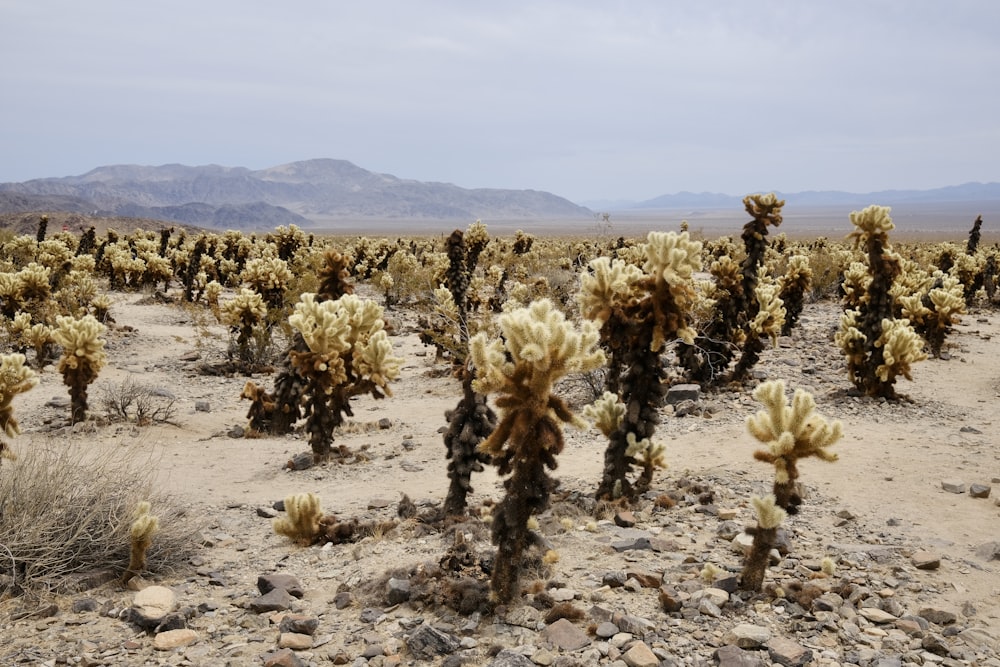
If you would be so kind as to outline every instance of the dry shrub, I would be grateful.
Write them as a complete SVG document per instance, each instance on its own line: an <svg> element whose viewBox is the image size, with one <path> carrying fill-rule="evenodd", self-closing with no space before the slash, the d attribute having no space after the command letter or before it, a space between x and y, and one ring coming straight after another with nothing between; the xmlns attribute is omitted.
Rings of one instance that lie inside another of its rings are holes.
<svg viewBox="0 0 1000 667"><path fill-rule="evenodd" d="M160 520L160 527L147 554L147 570L156 573L173 572L192 555L196 543L195 534L200 527L175 499L154 489L155 462L136 445L97 451L90 443L70 444L54 441L38 441L18 452L18 459L5 465L0 476L0 546L11 553L16 564L16 587L64 589L73 575L110 568L118 575L125 571L129 560L131 526L136 506L146 499Z"/></svg>
<svg viewBox="0 0 1000 667"><path fill-rule="evenodd" d="M142 426L158 423L170 423L174 415L174 398L165 392L161 392L136 382L131 374L116 385L106 383L102 384L100 401L108 421L130 421Z"/></svg>

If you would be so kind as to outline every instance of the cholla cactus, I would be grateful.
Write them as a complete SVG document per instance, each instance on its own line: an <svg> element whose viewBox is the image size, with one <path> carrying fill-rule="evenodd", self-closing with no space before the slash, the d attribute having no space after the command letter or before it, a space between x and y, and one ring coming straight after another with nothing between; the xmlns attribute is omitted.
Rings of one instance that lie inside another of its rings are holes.
<svg viewBox="0 0 1000 667"><path fill-rule="evenodd" d="M784 324L781 331L783 335L789 335L797 322L803 308L805 296L811 287L812 275L808 257L804 255L794 255L789 258L785 274L779 278L778 282L780 287L779 296L783 303L786 311Z"/></svg>
<svg viewBox="0 0 1000 667"><path fill-rule="evenodd" d="M220 310L220 320L237 332L235 355L243 363L252 366L257 360L259 355L255 354L253 347L254 336L255 332L260 332L262 327L266 327L267 307L261 294L251 289L243 288L234 298L224 303ZM266 330L262 336L268 337Z"/></svg>
<svg viewBox="0 0 1000 667"><path fill-rule="evenodd" d="M747 419L748 431L768 448L754 452L754 459L774 465L775 471L774 496L778 505L790 514L796 514L802 498L796 490L798 475L798 460L812 456L828 462L836 461L838 457L826 449L842 437L842 428L839 420L829 423L815 412L815 402L812 396L803 390L796 390L791 405L786 404L784 381L768 381L758 386L753 395L766 409Z"/></svg>
<svg viewBox="0 0 1000 667"><path fill-rule="evenodd" d="M64 378L64 383L68 386L71 399L71 421L75 423L84 419L88 408L87 399L87 388L97 377L99 372L105 363L104 340L100 338L107 328L91 315L87 315L80 319L64 316L57 317L57 325L52 335L54 341L63 348L63 354L58 367Z"/></svg>
<svg viewBox="0 0 1000 667"><path fill-rule="evenodd" d="M7 437L13 438L20 433L19 425L14 415L12 401L15 396L31 389L37 384L38 379L35 373L25 365L25 357L21 353L0 355L0 428ZM15 458L4 439L0 436L0 462L4 458Z"/></svg>
<svg viewBox="0 0 1000 667"><path fill-rule="evenodd" d="M778 506L774 496L770 495L763 497L754 496L750 499L756 515L757 525L746 529L753 537L753 542L740 576L740 588L746 591L759 592L762 586L771 551L776 542L778 529L786 515L785 511Z"/></svg>
<svg viewBox="0 0 1000 667"><path fill-rule="evenodd" d="M290 350L291 362L306 384L306 426L315 461L320 462L330 458L333 429L342 424L344 415L352 415L349 402L352 396L369 393L376 399L392 394L387 384L398 376L402 360L392 355L391 344L385 331L381 307L371 301L363 300L353 295L346 295L334 301L317 301L314 293L304 293L287 322L301 334L306 350Z"/></svg>
<svg viewBox="0 0 1000 667"><path fill-rule="evenodd" d="M849 376L856 387L870 396L894 399L896 395L894 384L897 376L901 375L909 379L911 364L924 358L919 341L907 319L895 319L897 307L893 292L894 282L902 270L902 259L892 251L888 241L888 233L894 226L887 207L873 205L859 212L852 212L849 217L856 230L849 236L865 249L868 272L871 278L863 295L854 293L847 302L835 340L847 358Z"/></svg>
<svg viewBox="0 0 1000 667"><path fill-rule="evenodd" d="M309 349L300 331L293 331L292 340L282 359L282 368L275 378L273 395L258 387L251 391L244 390L243 397L253 402L248 415L251 419L253 431L260 431L259 427L266 424L269 431L276 435L288 434L302 415L302 399L308 388L309 382L299 371L293 361L293 354L305 354ZM322 265L317 274L319 285L315 299L321 301L335 300L353 292L353 285L349 282L348 261L343 255L333 250L324 252Z"/></svg>
<svg viewBox="0 0 1000 667"><path fill-rule="evenodd" d="M785 310L782 299L778 296L779 287L773 282L758 282L754 290L755 297L753 300L755 313L744 327L744 339L742 353L731 374L731 379L735 381L746 379L764 351L764 339L770 338L773 345L777 345L777 340L785 321Z"/></svg>
<svg viewBox="0 0 1000 667"><path fill-rule="evenodd" d="M242 276L244 281L250 285L252 289L260 294L269 308L280 309L284 302L284 295L292 278L292 274L284 260L274 257L264 257L249 260L245 265Z"/></svg>
<svg viewBox="0 0 1000 667"><path fill-rule="evenodd" d="M930 288L913 294L898 297L902 315L911 323L915 331L925 339L933 357L939 357L945 338L954 324L960 320L961 315L965 313L965 302L962 285L957 278L945 275L938 271L932 276Z"/></svg>
<svg viewBox="0 0 1000 667"><path fill-rule="evenodd" d="M623 403L631 406L616 430L610 434L602 479L597 492L599 498L633 498L638 490L628 478L633 466L640 465L646 470L651 469L637 457L629 455L630 443L650 441L659 420L659 410L665 390L662 384L665 373L662 356L666 343L678 340L693 342L695 334L689 322L695 299L692 274L701 267L701 243L691 240L688 234L651 232L643 249L644 261L641 271L618 260L596 259L591 262L592 274L583 278L579 300L583 314L594 319L600 325L601 343L611 357L609 389L617 389Z"/></svg>
<svg viewBox="0 0 1000 667"><path fill-rule="evenodd" d="M302 545L307 546L317 541L322 536L321 520L323 516L320 499L316 494L309 492L300 494L294 494L285 498L284 505L287 517L273 519L273 529L277 534L285 536Z"/></svg>
<svg viewBox="0 0 1000 667"><path fill-rule="evenodd" d="M122 584L127 584L131 579L140 574L146 568L146 555L152 543L152 538L159 528L159 518L150 514L151 506L148 501L141 501L137 507L136 512L136 517L130 529L130 558L127 568L121 579Z"/></svg>
<svg viewBox="0 0 1000 667"><path fill-rule="evenodd" d="M480 444L480 449L492 457L500 475L509 476L504 483L506 495L493 514L492 539L498 550L491 581L492 597L499 603L509 602L517 593L522 554L535 540L528 526L530 517L545 510L554 481L545 472L556 467L556 457L564 447L561 423L582 424L561 398L552 394L554 383L570 373L595 369L604 362L604 355L597 346L599 335L595 327L589 322L576 329L548 300L539 300L524 308L505 313L498 318L502 336L489 341L483 332L470 339L470 356L478 376L472 386L482 394L499 393L496 403L502 414L499 424L490 436Z"/></svg>

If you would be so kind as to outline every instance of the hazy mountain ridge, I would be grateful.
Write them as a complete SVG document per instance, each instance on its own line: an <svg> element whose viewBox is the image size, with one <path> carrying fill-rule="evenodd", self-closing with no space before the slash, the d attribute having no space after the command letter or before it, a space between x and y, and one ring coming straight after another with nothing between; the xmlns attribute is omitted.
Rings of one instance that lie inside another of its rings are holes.
<svg viewBox="0 0 1000 667"><path fill-rule="evenodd" d="M953 202L1000 201L1000 183L994 182L983 183L970 182L962 184L922 190L886 190L862 193L831 190L827 191L775 192L779 197L785 199L787 207L849 206L861 207L873 204L887 205L926 202L946 203ZM606 210L660 210L697 208L712 209L743 208L741 196L710 192L696 193L684 191L672 194L666 194L650 199L641 201L585 202L592 208Z"/></svg>
<svg viewBox="0 0 1000 667"><path fill-rule="evenodd" d="M371 172L344 160L318 159L286 164L254 171L242 167L166 165L157 166L115 165L99 167L79 176L37 179L21 183L0 183L0 212L19 212L36 203L34 210L65 210L60 206L72 206L74 211L157 218L210 227L264 228L292 224L308 227L311 218L375 217L380 218L485 219L591 217L591 211L550 193L532 190L466 189L450 184L401 179L391 175Z"/></svg>

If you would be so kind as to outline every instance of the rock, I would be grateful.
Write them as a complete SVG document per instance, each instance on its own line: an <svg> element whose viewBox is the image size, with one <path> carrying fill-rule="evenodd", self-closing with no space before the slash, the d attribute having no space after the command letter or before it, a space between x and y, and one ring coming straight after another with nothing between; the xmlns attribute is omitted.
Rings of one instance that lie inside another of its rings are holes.
<svg viewBox="0 0 1000 667"><path fill-rule="evenodd" d="M728 645L720 647L714 651L713 657L718 667L765 667L765 663L757 654L744 650L732 645Z"/></svg>
<svg viewBox="0 0 1000 667"><path fill-rule="evenodd" d="M713 587L709 587L694 592L691 596L692 601L697 602L703 599L708 599L714 604L721 607L729 601L730 595L725 591L721 589Z"/></svg>
<svg viewBox="0 0 1000 667"><path fill-rule="evenodd" d="M631 568L626 571L626 579L634 579L639 583L642 588L658 588L662 582L662 575L652 572L636 568Z"/></svg>
<svg viewBox="0 0 1000 667"><path fill-rule="evenodd" d="M318 628L319 622L317 618L300 614L288 614L283 617L280 622L279 627L279 632L289 632L303 634L313 636Z"/></svg>
<svg viewBox="0 0 1000 667"><path fill-rule="evenodd" d="M297 471L307 470L313 467L315 460L312 452L301 452L292 456L285 465L285 468L290 470Z"/></svg>
<svg viewBox="0 0 1000 667"><path fill-rule="evenodd" d="M771 639L766 644L771 661L787 667L801 667L813 660L813 652L810 650L787 638L778 636Z"/></svg>
<svg viewBox="0 0 1000 667"><path fill-rule="evenodd" d="M279 636L278 643L278 648L286 648L294 650L306 650L311 648L313 641L311 636L306 634L291 632L281 632Z"/></svg>
<svg viewBox="0 0 1000 667"><path fill-rule="evenodd" d="M261 518L272 519L278 517L279 514L277 510L273 509L274 508L260 506L256 508L256 515Z"/></svg>
<svg viewBox="0 0 1000 667"><path fill-rule="evenodd" d="M987 561L1000 560L1000 542L996 541L980 544L975 550L976 556Z"/></svg>
<svg viewBox="0 0 1000 667"><path fill-rule="evenodd" d="M638 637L644 636L655 629L656 624L649 620L641 617L625 614L615 614L611 620L619 627L620 631Z"/></svg>
<svg viewBox="0 0 1000 667"><path fill-rule="evenodd" d="M623 586L627 578L623 571L614 571L612 572L606 572L602 577L602 585L612 588L619 588Z"/></svg>
<svg viewBox="0 0 1000 667"><path fill-rule="evenodd" d="M659 599L662 609L667 613L673 613L681 611L683 604L678 595L677 591L667 586L661 586L659 592Z"/></svg>
<svg viewBox="0 0 1000 667"><path fill-rule="evenodd" d="M941 481L941 486L944 491L956 494L964 494L966 491L966 486L963 481L955 479L946 479Z"/></svg>
<svg viewBox="0 0 1000 667"><path fill-rule="evenodd" d="M381 430L386 430L392 428L392 423L391 419L387 418L380 418L377 423L378 428Z"/></svg>
<svg viewBox="0 0 1000 667"><path fill-rule="evenodd" d="M406 579L391 578L386 582L385 589L385 594L386 602L389 606L400 604L409 600L411 592L410 581Z"/></svg>
<svg viewBox="0 0 1000 667"><path fill-rule="evenodd" d="M541 633L542 638L560 649L568 651L573 651L590 645L591 641L587 634L568 620L563 618L547 626Z"/></svg>
<svg viewBox="0 0 1000 667"><path fill-rule="evenodd" d="M176 609L177 604L176 595L168 588L161 586L149 586L136 594L129 612L129 621L145 629L152 629L159 625L165 617Z"/></svg>
<svg viewBox="0 0 1000 667"><path fill-rule="evenodd" d="M153 631L157 634L164 632L186 628L186 618L183 613L174 613L166 615Z"/></svg>
<svg viewBox="0 0 1000 667"><path fill-rule="evenodd" d="M285 648L265 655L263 663L264 667L305 667L305 663L290 649ZM344 664L342 663L335 663L336 664Z"/></svg>
<svg viewBox="0 0 1000 667"><path fill-rule="evenodd" d="M527 657L520 653L507 649L502 649L487 665L487 667L536 667L534 663Z"/></svg>
<svg viewBox="0 0 1000 667"><path fill-rule="evenodd" d="M858 614L868 620L874 623L879 624L891 623L896 621L897 617L881 609L873 607L865 607L858 610Z"/></svg>
<svg viewBox="0 0 1000 667"><path fill-rule="evenodd" d="M200 360L201 356L200 352L196 350L192 350L181 354L178 358L179 360L188 362Z"/></svg>
<svg viewBox="0 0 1000 667"><path fill-rule="evenodd" d="M917 569L924 570L937 570L940 566L940 556L934 553L925 551L917 551L911 557L911 562Z"/></svg>
<svg viewBox="0 0 1000 667"><path fill-rule="evenodd" d="M660 664L659 660L649 647L642 641L638 641L633 643L629 649L620 658L630 667L656 667Z"/></svg>
<svg viewBox="0 0 1000 667"><path fill-rule="evenodd" d="M771 638L770 632L767 628L747 623L742 623L737 625L723 635L723 640L726 644L733 645L744 649L759 648L766 644Z"/></svg>
<svg viewBox="0 0 1000 667"><path fill-rule="evenodd" d="M721 608L717 605L707 598L703 598L697 602L697 610L700 614L712 617L713 618L719 618L722 614Z"/></svg>
<svg viewBox="0 0 1000 667"><path fill-rule="evenodd" d="M436 657L453 653L461 646L459 640L450 635L424 623L415 630L406 640L406 645L415 658L422 660L431 660Z"/></svg>
<svg viewBox="0 0 1000 667"><path fill-rule="evenodd" d="M266 594L276 589L280 589L284 590L293 597L298 598L302 598L304 594L304 590L298 578L290 574L278 573L266 574L258 576L257 585L258 589L261 594Z"/></svg>
<svg viewBox="0 0 1000 667"><path fill-rule="evenodd" d="M612 547L615 551L620 552L634 550L652 550L652 545L649 537L638 537L634 539L617 541L612 543Z"/></svg>
<svg viewBox="0 0 1000 667"><path fill-rule="evenodd" d="M198 635L194 630L188 629L177 629L160 633L155 636L153 642L154 649L163 651L170 650L190 645L198 640Z"/></svg>
<svg viewBox="0 0 1000 667"><path fill-rule="evenodd" d="M720 522L716 529L717 534L719 538L725 541L731 541L743 531L742 527L734 521L730 520L725 520Z"/></svg>
<svg viewBox="0 0 1000 667"><path fill-rule="evenodd" d="M936 633L928 633L921 641L921 647L927 651L936 655L948 657L950 651L950 647L946 639L942 636Z"/></svg>
<svg viewBox="0 0 1000 667"><path fill-rule="evenodd" d="M211 412L211 407L209 401L200 400L195 402L195 412L203 412L207 413Z"/></svg>
<svg viewBox="0 0 1000 667"><path fill-rule="evenodd" d="M71 611L74 613L80 613L96 611L99 607L97 600L90 598L82 598L74 601L71 606Z"/></svg>
<svg viewBox="0 0 1000 667"><path fill-rule="evenodd" d="M698 401L701 391L699 384L677 384L668 389L665 399L665 404L672 405L685 401Z"/></svg>
<svg viewBox="0 0 1000 667"><path fill-rule="evenodd" d="M334 604L337 610L342 610L352 605L353 603L353 596L350 592L342 591L336 594L334 598Z"/></svg>
<svg viewBox="0 0 1000 667"><path fill-rule="evenodd" d="M595 636L601 639L608 639L618 633L620 630L617 625L609 621L599 623L595 630Z"/></svg>
<svg viewBox="0 0 1000 667"><path fill-rule="evenodd" d="M991 493L991 487L986 484L972 483L969 488L969 494L974 498L988 498Z"/></svg>
<svg viewBox="0 0 1000 667"><path fill-rule="evenodd" d="M283 611L289 609L293 601L292 596L284 589L273 589L267 593L251 601L249 604L250 609L256 613L262 613L274 611Z"/></svg>
<svg viewBox="0 0 1000 667"><path fill-rule="evenodd" d="M614 517L614 523L621 527L630 528L635 526L636 522L634 514L628 510L617 511Z"/></svg>
<svg viewBox="0 0 1000 667"><path fill-rule="evenodd" d="M933 608L924 608L919 611L918 616L931 623L941 626L953 624L957 621L957 614L949 611Z"/></svg>
<svg viewBox="0 0 1000 667"><path fill-rule="evenodd" d="M730 542L733 551L740 556L745 556L750 552L753 542L753 536L745 532L740 532Z"/></svg>

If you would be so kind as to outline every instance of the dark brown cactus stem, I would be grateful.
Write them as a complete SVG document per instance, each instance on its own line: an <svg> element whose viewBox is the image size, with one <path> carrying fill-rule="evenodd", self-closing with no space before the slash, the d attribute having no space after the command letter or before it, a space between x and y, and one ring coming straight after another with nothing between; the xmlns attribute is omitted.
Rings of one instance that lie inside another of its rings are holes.
<svg viewBox="0 0 1000 667"><path fill-rule="evenodd" d="M739 383L748 380L752 370L759 360L765 348L764 342L756 331L748 328L746 333L746 337L740 357L730 376L730 381Z"/></svg>
<svg viewBox="0 0 1000 667"><path fill-rule="evenodd" d="M777 527L765 529L758 526L747 528L747 532L753 536L753 542L741 573L739 586L742 591L761 592L771 552L777 539Z"/></svg>
<svg viewBox="0 0 1000 667"><path fill-rule="evenodd" d="M649 350L652 331L646 328L643 340L634 342L626 357L627 369L621 380L621 394L627 410L619 426L609 437L609 444L605 452L605 462L601 480L596 495L597 499L612 500L622 497L631 500L637 496L637 490L629 479L629 475L638 462L634 458L626 456L628 446L627 437L630 432L638 440L652 437L659 422L659 407L662 403L665 390L662 384L665 374L660 354Z"/></svg>
<svg viewBox="0 0 1000 667"><path fill-rule="evenodd" d="M525 551L541 540L528 528L528 522L532 515L539 514L547 509L551 491L555 486L555 481L546 474L544 460L540 457L523 457L512 461L514 453L523 447L515 447L508 452L507 460L500 463L500 470L513 468L513 474L503 482L506 494L495 510L491 528L492 542L498 547L491 579L491 589L495 603L508 604L519 592L519 579ZM543 419L536 427L536 431L551 430L547 435L537 434L538 442L550 437L552 431L558 432L559 428L549 419ZM555 467L553 459L549 467Z"/></svg>
<svg viewBox="0 0 1000 667"><path fill-rule="evenodd" d="M88 408L88 385L96 379L99 374L87 363L82 363L75 369L67 369L64 374L64 383L68 388L70 396L71 425L86 420Z"/></svg>
<svg viewBox="0 0 1000 667"><path fill-rule="evenodd" d="M296 423L302 417L301 399L305 393L307 382L296 370L291 361L292 355L296 353L300 354L308 351L308 347L300 332L295 331L291 343L282 360L282 367L275 379L274 404L274 413L270 420L269 432L273 435L284 435L292 432Z"/></svg>
<svg viewBox="0 0 1000 667"><path fill-rule="evenodd" d="M456 408L447 415L449 423L448 431L444 434L444 442L447 449L447 457L450 461L447 468L450 482L443 508L446 516L460 516L465 514L467 507L467 495L473 491L471 483L472 473L484 471L484 464L489 463L490 457L478 450L478 445L493 432L496 426L496 415L488 405L485 396L472 390L473 373L465 368L462 381L463 396Z"/></svg>
<svg viewBox="0 0 1000 667"><path fill-rule="evenodd" d="M791 334L792 330L798 322L804 306L805 294L809 284L809 278L802 276L798 276L795 280L791 280L785 283L779 295L784 305L785 311L785 321L782 327L782 335L787 336Z"/></svg>
<svg viewBox="0 0 1000 667"><path fill-rule="evenodd" d="M978 215L974 222L973 228L970 230L967 244L966 253L971 256L976 254L981 238L982 215Z"/></svg>
<svg viewBox="0 0 1000 667"><path fill-rule="evenodd" d="M798 514L800 505L802 504L802 498L798 491L798 480L799 476L797 466L794 459L786 459L786 468L788 480L784 482L780 482L776 480L773 484L773 493L775 497L775 505L783 509L789 516Z"/></svg>

